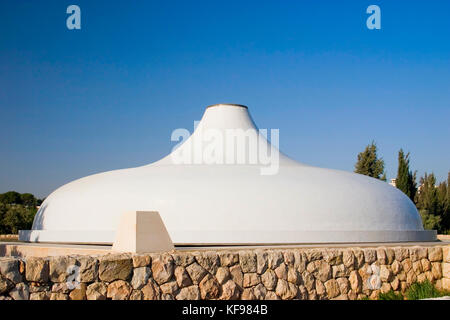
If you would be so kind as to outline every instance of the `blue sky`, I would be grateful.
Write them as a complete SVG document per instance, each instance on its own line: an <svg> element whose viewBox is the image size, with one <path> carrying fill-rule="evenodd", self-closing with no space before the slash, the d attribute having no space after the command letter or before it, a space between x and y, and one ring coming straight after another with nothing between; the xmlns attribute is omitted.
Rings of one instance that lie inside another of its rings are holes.
<svg viewBox="0 0 450 320"><path fill-rule="evenodd" d="M450 1L150 1L21 1L3 0L0 4L0 192L11 190L30 192L42 197L71 180L102 171L143 165L159 159L171 150L170 133L177 128L192 129L194 120L199 120L207 105L222 102L246 104L259 128L279 128L281 149L296 160L313 165L352 171L358 153L374 139L377 143L380 155L385 159L388 178L396 176L397 152L401 147L410 152L412 169L421 174L432 171L443 181L450 169L450 34ZM81 30L67 30L66 25L66 7L75 3L81 7ZM365 10L372 3L381 7L381 30L367 30Z"/></svg>

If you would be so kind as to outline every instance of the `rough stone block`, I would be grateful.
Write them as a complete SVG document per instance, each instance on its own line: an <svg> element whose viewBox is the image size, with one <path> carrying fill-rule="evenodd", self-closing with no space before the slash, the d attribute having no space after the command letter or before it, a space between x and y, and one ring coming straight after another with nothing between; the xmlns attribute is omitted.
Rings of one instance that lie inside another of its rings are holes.
<svg viewBox="0 0 450 320"><path fill-rule="evenodd" d="M133 267L133 263L131 257L124 255L107 255L99 258L99 278L101 281L110 282L117 280L128 280L131 278Z"/></svg>
<svg viewBox="0 0 450 320"><path fill-rule="evenodd" d="M22 282L23 278L19 270L19 260L15 259L3 259L5 260L0 260L0 273L7 279L11 281L16 284Z"/></svg>
<svg viewBox="0 0 450 320"><path fill-rule="evenodd" d="M49 269L48 260L43 258L35 257L31 257L33 258L28 258L26 261L26 279L29 281L46 283L49 279Z"/></svg>
<svg viewBox="0 0 450 320"><path fill-rule="evenodd" d="M428 249L428 259L432 262L438 262L442 261L443 257L443 252L442 247L433 247Z"/></svg>
<svg viewBox="0 0 450 320"><path fill-rule="evenodd" d="M244 273L253 273L257 272L257 258L255 253L256 252L248 250L250 251L243 251L239 252L239 260L241 268Z"/></svg>

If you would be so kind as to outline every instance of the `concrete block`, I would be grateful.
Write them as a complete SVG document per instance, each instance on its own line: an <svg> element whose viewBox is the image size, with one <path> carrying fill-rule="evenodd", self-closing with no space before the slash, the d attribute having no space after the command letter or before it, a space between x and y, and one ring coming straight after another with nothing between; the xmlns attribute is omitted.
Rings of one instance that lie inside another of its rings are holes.
<svg viewBox="0 0 450 320"><path fill-rule="evenodd" d="M134 211L125 213L121 217L112 249L112 251L123 252L132 252L136 253L169 251L174 249L173 243L161 218L158 212L152 211Z"/></svg>

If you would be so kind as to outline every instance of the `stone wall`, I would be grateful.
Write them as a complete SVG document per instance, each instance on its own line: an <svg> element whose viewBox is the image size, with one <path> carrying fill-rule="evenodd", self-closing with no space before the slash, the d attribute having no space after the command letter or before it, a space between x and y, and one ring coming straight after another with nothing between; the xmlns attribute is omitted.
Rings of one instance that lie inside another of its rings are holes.
<svg viewBox="0 0 450 320"><path fill-rule="evenodd" d="M406 290L411 283L428 279L439 288L450 289L450 246L431 246L427 247L389 247L330 249L260 249L201 251L190 252L176 251L160 254L117 254L81 256L65 256L42 258L0 258L0 299L60 300L79 299L101 300L106 299L194 299L360 299L366 297L376 298L379 292L386 292L392 289L399 292Z"/></svg>

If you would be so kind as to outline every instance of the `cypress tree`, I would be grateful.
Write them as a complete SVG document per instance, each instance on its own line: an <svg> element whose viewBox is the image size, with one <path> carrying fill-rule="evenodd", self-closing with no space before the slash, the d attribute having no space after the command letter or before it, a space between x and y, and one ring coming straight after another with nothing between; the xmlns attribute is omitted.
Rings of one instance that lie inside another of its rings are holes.
<svg viewBox="0 0 450 320"><path fill-rule="evenodd" d="M416 173L413 174L409 167L410 157L409 159L410 154L408 153L405 155L403 150L401 148L398 155L398 168L396 180L396 187L402 191L413 201L414 201L417 190L416 179Z"/></svg>
<svg viewBox="0 0 450 320"><path fill-rule="evenodd" d="M377 148L375 142L372 141L372 143L366 147L364 151L358 154L357 161L355 165L355 169L354 172L376 178L381 180L386 181L386 176L384 170L384 162L382 158L378 158L377 153Z"/></svg>

